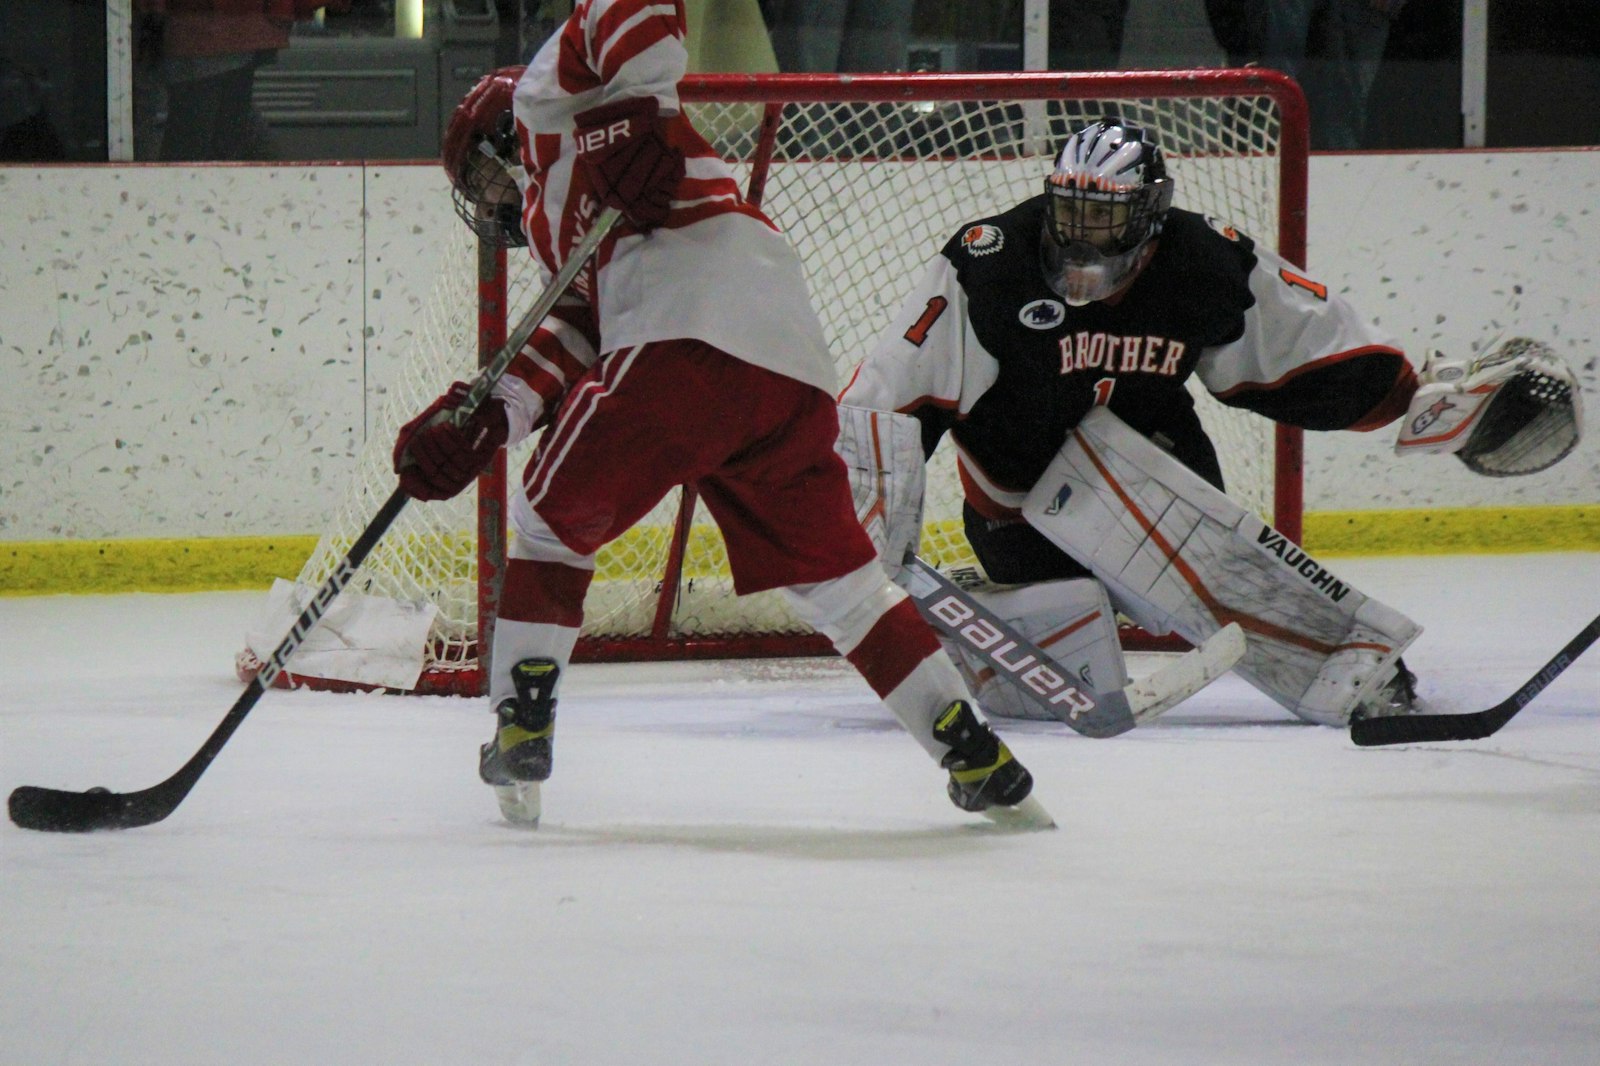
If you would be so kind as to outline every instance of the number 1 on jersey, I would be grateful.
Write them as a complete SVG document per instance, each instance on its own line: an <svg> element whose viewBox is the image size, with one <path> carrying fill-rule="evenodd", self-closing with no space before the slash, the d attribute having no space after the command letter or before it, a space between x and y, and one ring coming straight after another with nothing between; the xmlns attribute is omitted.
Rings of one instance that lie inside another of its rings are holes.
<svg viewBox="0 0 1600 1066"><path fill-rule="evenodd" d="M1298 287L1308 292L1319 300L1326 302L1328 298L1328 291L1326 285L1312 280L1282 267L1279 272L1281 280L1292 287Z"/></svg>
<svg viewBox="0 0 1600 1066"><path fill-rule="evenodd" d="M1095 382L1093 388L1095 406L1108 406L1116 383L1116 378L1110 377L1103 377Z"/></svg>
<svg viewBox="0 0 1600 1066"><path fill-rule="evenodd" d="M921 347L926 340L930 329L948 306L948 300L943 296L936 295L928 300L925 310L917 320L904 334L904 338L915 346Z"/></svg>

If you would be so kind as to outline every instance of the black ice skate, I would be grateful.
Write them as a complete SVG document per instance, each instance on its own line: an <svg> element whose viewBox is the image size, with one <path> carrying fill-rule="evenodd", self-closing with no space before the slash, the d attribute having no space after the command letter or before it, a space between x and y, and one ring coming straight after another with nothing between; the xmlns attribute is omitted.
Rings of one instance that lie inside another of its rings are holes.
<svg viewBox="0 0 1600 1066"><path fill-rule="evenodd" d="M986 723L980 720L966 701L957 699L934 722L932 736L950 748L939 764L950 772L948 790L951 800L961 809L972 812L984 812L994 806L1015 807L1028 797L1033 785L1032 777Z"/></svg>
<svg viewBox="0 0 1600 1066"><path fill-rule="evenodd" d="M497 721L495 736L480 750L480 778L494 788L504 817L515 824L537 827L541 811L540 783L548 779L553 767L553 735L556 701L552 695L561 669L549 658L529 658L511 668L516 697L502 701L496 709Z"/></svg>

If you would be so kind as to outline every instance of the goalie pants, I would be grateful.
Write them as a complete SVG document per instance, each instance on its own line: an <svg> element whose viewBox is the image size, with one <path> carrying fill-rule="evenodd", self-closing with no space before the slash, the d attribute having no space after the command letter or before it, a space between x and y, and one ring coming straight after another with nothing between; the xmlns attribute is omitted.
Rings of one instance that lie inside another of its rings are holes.
<svg viewBox="0 0 1600 1066"><path fill-rule="evenodd" d="M737 594L780 588L800 618L829 637L930 753L944 753L931 736L932 719L953 699L970 698L953 665L906 595L889 582L855 513L846 467L833 447L839 424L833 398L815 387L740 360L697 340L656 342L608 354L569 390L525 471L522 495L511 500L514 535L496 628L490 693L495 705L512 694L508 666L534 654L566 663L576 640L597 550L636 524L677 484L696 487L722 534Z"/></svg>

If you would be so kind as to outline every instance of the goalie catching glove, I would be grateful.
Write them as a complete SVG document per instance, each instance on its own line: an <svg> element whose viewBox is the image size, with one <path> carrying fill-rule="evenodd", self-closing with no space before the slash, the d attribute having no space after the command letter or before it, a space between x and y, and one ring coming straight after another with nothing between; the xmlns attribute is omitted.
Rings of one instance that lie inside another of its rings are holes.
<svg viewBox="0 0 1600 1066"><path fill-rule="evenodd" d="M1420 375L1420 384L1403 421L1395 447L1397 455L1452 453L1477 474L1496 477L1537 473L1555 464L1574 449L1581 433L1581 407L1577 385L1569 366L1546 345L1526 338L1513 338L1488 355L1472 360L1451 360L1436 352L1430 355Z"/></svg>
<svg viewBox="0 0 1600 1066"><path fill-rule="evenodd" d="M618 100L577 114L575 135L579 165L603 205L616 208L638 229L645 232L664 223L670 212L673 194L686 172L683 152L669 142L655 96Z"/></svg>
<svg viewBox="0 0 1600 1066"><path fill-rule="evenodd" d="M471 385L459 381L418 416L400 429L394 449L394 464L403 490L415 500L446 500L459 494L481 473L508 437L508 420L503 402L491 395L459 428L451 417L466 399Z"/></svg>

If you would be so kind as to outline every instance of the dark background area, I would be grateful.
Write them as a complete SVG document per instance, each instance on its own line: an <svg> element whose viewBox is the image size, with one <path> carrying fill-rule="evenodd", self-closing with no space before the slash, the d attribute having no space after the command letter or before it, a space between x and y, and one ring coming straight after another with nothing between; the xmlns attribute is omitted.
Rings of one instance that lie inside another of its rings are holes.
<svg viewBox="0 0 1600 1066"><path fill-rule="evenodd" d="M1488 147L1600 145L1600 0L1490 0L1489 9L1485 142ZM1384 61L1371 95L1367 135L1371 149L1459 148L1463 137L1460 110L1462 0L1411 0L1393 26Z"/></svg>
<svg viewBox="0 0 1600 1066"><path fill-rule="evenodd" d="M1600 144L1600 0L1490 0L1486 130L1487 147L1572 146ZM105 0L0 0L0 59L5 63L0 113L9 121L35 97L59 141L59 158L74 161L106 160ZM1371 99L1366 148L1396 150L1459 147L1463 139L1460 109L1462 0L1411 0L1395 23ZM500 63L514 62L553 25L560 7L535 0L456 0L460 6L494 7L500 17L500 41L493 53ZM961 7L965 0L918 0L919 19L924 22L945 8ZM355 0L376 17L393 8L387 0ZM966 16L950 15L970 29L972 10Z"/></svg>

